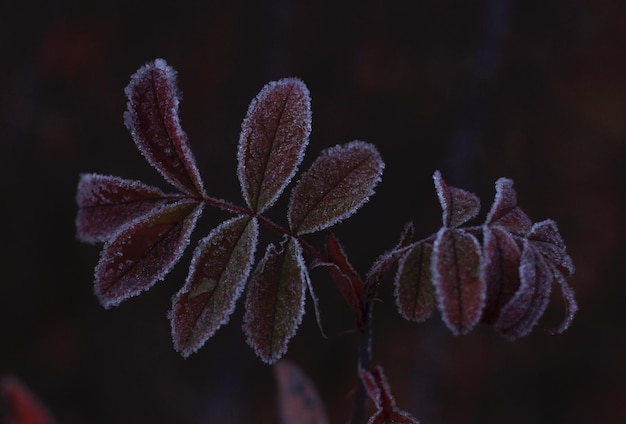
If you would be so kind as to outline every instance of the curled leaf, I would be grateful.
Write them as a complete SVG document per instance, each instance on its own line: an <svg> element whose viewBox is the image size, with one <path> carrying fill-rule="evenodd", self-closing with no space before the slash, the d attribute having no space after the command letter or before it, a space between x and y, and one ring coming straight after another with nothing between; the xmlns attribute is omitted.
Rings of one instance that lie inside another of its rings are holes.
<svg viewBox="0 0 626 424"><path fill-rule="evenodd" d="M248 277L254 258L258 234L258 219L245 216L239 216L222 223L200 242L194 253L186 283L173 299L173 306L169 315L172 327L172 332L175 348L185 357L198 350L221 326L227 322L235 307L236 302L242 292Z"/></svg>
<svg viewBox="0 0 626 424"><path fill-rule="evenodd" d="M528 240L524 240L519 270L520 278L520 285L514 296L503 308L494 326L498 330L508 339L513 340L526 335L530 332L545 311L549 300L553 278L551 270L541 254Z"/></svg>
<svg viewBox="0 0 626 424"><path fill-rule="evenodd" d="M281 424L327 424L329 421L322 400L310 378L298 367L291 362L285 359L281 359L274 366L275 375L278 385L278 395L280 408Z"/></svg>
<svg viewBox="0 0 626 424"><path fill-rule="evenodd" d="M399 262L395 280L395 296L396 304L400 313L405 319L420 322L426 320L431 314L435 306L435 289L432 282L431 262L432 256L432 245L425 242L419 242L412 245Z"/></svg>
<svg viewBox="0 0 626 424"><path fill-rule="evenodd" d="M567 254L565 244L558 230L556 222L552 220L544 220L533 225L527 237L542 254L548 262L552 264L566 277L574 273L575 268L571 257Z"/></svg>
<svg viewBox="0 0 626 424"><path fill-rule="evenodd" d="M176 84L176 72L161 58L142 66L131 78L131 81L125 90L128 99L127 110L124 115L126 125L130 131L136 144L148 162L159 171L164 178L179 190L189 194L196 195L204 193L202 181L193 156L187 142L187 137L180 124L178 115L179 99Z"/></svg>
<svg viewBox="0 0 626 424"><path fill-rule="evenodd" d="M561 273L555 270L554 274L556 283L560 286L561 294L565 302L566 312L565 317L561 324L548 330L551 335L559 334L569 328L578 309L578 306L575 298L573 289L569 286Z"/></svg>
<svg viewBox="0 0 626 424"><path fill-rule="evenodd" d="M516 193L513 187L513 180L505 178L499 178L496 182L496 193L493 205L486 219L486 224L491 226L496 225L504 228L513 233L520 234L526 234L531 229L532 223L528 217L517 204L517 198Z"/></svg>
<svg viewBox="0 0 626 424"><path fill-rule="evenodd" d="M76 200L79 209L76 220L77 235L80 240L86 242L99 242L106 241L124 225L135 219L156 209L166 203L166 196L160 189L146 185L138 181L128 180L116 177L94 174L82 174L79 180Z"/></svg>
<svg viewBox="0 0 626 424"><path fill-rule="evenodd" d="M354 213L359 207L363 205L374 192L374 188L380 180L384 164L377 150L373 145L358 141L354 141L347 144L333 147L323 152L300 179L293 191L290 203L288 216L290 227L296 234L307 234L327 228L346 218Z"/></svg>
<svg viewBox="0 0 626 424"><path fill-rule="evenodd" d="M474 236L462 230L452 229L444 227L438 232L433 249L431 270L437 295L439 308L445 323L454 334L458 335L468 333L480 319L485 304L486 286L481 276L481 258L480 245Z"/></svg>
<svg viewBox="0 0 626 424"><path fill-rule="evenodd" d="M292 338L303 317L304 311L306 268L302 255L301 245L294 238L288 238L278 250L274 245L269 245L264 256L258 264L249 281L247 291L245 307L244 328L248 343L253 347L257 355L266 363L275 363L287 350L288 341Z"/></svg>
<svg viewBox="0 0 626 424"><path fill-rule="evenodd" d="M260 213L272 205L282 192L293 176L302 160L311 130L311 119L310 98L308 90L302 81L294 78L288 78L267 84L250 104L247 115L243 122L238 151L238 176L246 202L253 211Z"/></svg>
<svg viewBox="0 0 626 424"><path fill-rule="evenodd" d="M326 241L326 245L328 260L324 261L317 260L313 262L312 267L323 266L327 268L331 277L350 308L357 318L358 326L361 322L363 313L363 306L364 284L360 277L350 264L343 248L332 232L329 232Z"/></svg>
<svg viewBox="0 0 626 424"><path fill-rule="evenodd" d="M484 244L483 275L487 288L486 303L481 321L486 324L493 324L504 307L516 293L520 285L519 269L521 256L517 243L511 234L503 228L496 226L492 227L485 225L483 231Z"/></svg>
<svg viewBox="0 0 626 424"><path fill-rule="evenodd" d="M454 187L449 187L443 179L440 172L436 171L433 176L436 191L443 211L442 218L443 225L450 228L458 227L476 216L480 209L480 202L477 196L465 190Z"/></svg>
<svg viewBox="0 0 626 424"><path fill-rule="evenodd" d="M124 300L137 295L151 287L168 273L179 259L189 242L189 238L202 210L202 203L184 200L165 206L126 225L106 243L95 271L95 292L102 305L107 308L117 305Z"/></svg>

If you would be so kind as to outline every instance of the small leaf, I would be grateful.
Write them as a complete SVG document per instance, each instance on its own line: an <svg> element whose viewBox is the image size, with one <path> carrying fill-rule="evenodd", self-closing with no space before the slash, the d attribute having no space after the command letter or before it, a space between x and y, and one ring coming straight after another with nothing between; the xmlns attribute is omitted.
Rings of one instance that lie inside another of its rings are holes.
<svg viewBox="0 0 626 424"><path fill-rule="evenodd" d="M202 204L192 201L180 201L161 208L128 224L106 243L95 271L95 292L104 308L109 308L150 288L167 274L179 259L189 242L190 235L202 210Z"/></svg>
<svg viewBox="0 0 626 424"><path fill-rule="evenodd" d="M548 330L551 335L559 334L569 328L578 309L578 306L575 298L573 289L569 286L561 273L555 270L554 274L555 280L560 287L562 296L565 302L566 310L566 315L562 323L555 327Z"/></svg>
<svg viewBox="0 0 626 424"><path fill-rule="evenodd" d="M391 269L406 253L413 235L413 224L408 224L403 231L399 242L391 249L383 253L373 264L366 276L366 293L365 295L366 303L375 298L378 286Z"/></svg>
<svg viewBox="0 0 626 424"><path fill-rule="evenodd" d="M381 367L377 366L370 372L363 369L359 369L359 376L363 384L376 406L377 412L369 419L368 424L399 424L403 423L410 424L419 424L419 421L410 414L399 409L396 404L395 400L391 393L387 379Z"/></svg>
<svg viewBox="0 0 626 424"><path fill-rule="evenodd" d="M260 213L272 205L282 192L293 176L302 160L311 130L311 113L309 92L303 82L293 77L267 84L251 103L246 117L243 122L238 151L238 176L246 202L253 211Z"/></svg>
<svg viewBox="0 0 626 424"><path fill-rule="evenodd" d="M533 225L527 237L542 254L548 262L552 264L566 277L574 273L575 268L571 257L567 254L565 244L558 230L556 222L552 220L544 220Z"/></svg>
<svg viewBox="0 0 626 424"><path fill-rule="evenodd" d="M323 403L312 381L303 373L301 369L288 360L282 359L275 364L274 369L276 378L278 385L278 395L280 408L281 424L327 424L329 423Z"/></svg>
<svg viewBox="0 0 626 424"><path fill-rule="evenodd" d="M519 270L520 278L520 285L518 291L502 310L494 325L506 338L513 340L528 334L545 311L549 300L553 275L548 265L539 251L528 240L524 240Z"/></svg>
<svg viewBox="0 0 626 424"><path fill-rule="evenodd" d="M481 277L481 257L480 246L475 237L464 231L443 227L438 233L434 244L431 270L438 300L439 309L447 326L456 335L468 333L480 319L485 304L486 290L485 282Z"/></svg>
<svg viewBox="0 0 626 424"><path fill-rule="evenodd" d="M53 424L54 422L49 411L41 402L21 381L14 377L5 376L0 379L0 419L2 423L9 424Z"/></svg>
<svg viewBox="0 0 626 424"><path fill-rule="evenodd" d="M179 99L176 84L176 72L161 58L142 66L131 78L131 81L125 90L128 99L127 110L124 115L126 125L130 131L136 144L148 162L159 171L164 178L179 190L189 194L196 195L204 193L202 181L193 156L187 142L187 137L180 124L178 115Z"/></svg>
<svg viewBox="0 0 626 424"><path fill-rule="evenodd" d="M125 224L158 208L166 203L166 196L159 188L148 186L138 181L128 180L116 177L93 174L82 174L79 181L76 200L79 208L76 220L77 235L80 240L86 242L101 242L107 240Z"/></svg>
<svg viewBox="0 0 626 424"><path fill-rule="evenodd" d="M436 171L433 176L434 183L443 212L442 219L443 225L450 228L458 227L476 216L480 209L480 202L477 196L465 190L454 187L447 186L439 171Z"/></svg>
<svg viewBox="0 0 626 424"><path fill-rule="evenodd" d="M172 327L172 332L175 348L185 357L198 350L221 326L227 322L235 307L236 302L242 292L248 277L254 258L258 234L258 219L245 216L239 216L222 223L200 242L194 253L186 283L173 299L173 307L169 315Z"/></svg>
<svg viewBox="0 0 626 424"><path fill-rule="evenodd" d="M374 188L380 180L384 164L377 150L373 145L358 141L354 141L347 144L333 147L323 152L299 181L293 191L289 207L289 220L290 228L297 234L307 234L327 228L355 213L358 208L363 205L374 192Z"/></svg>
<svg viewBox="0 0 626 424"><path fill-rule="evenodd" d="M425 242L419 242L412 245L410 249L399 262L398 269L395 279L395 294L396 304L401 315L406 319L418 322L422 322L430 316L435 306L435 289L432 282L431 262L432 254L432 245Z"/></svg>
<svg viewBox="0 0 626 424"><path fill-rule="evenodd" d="M288 341L294 336L304 314L305 284L305 278L306 267L303 260L301 246L295 239L290 238L281 244L280 250L273 245L269 245L265 254L252 275L248 284L245 307L244 328L248 343L253 347L257 355L265 362L270 364L276 362L287 350Z"/></svg>
<svg viewBox="0 0 626 424"><path fill-rule="evenodd" d="M485 225L483 228L484 248L483 273L487 289L486 303L481 321L486 324L494 324L500 312L516 293L520 285L519 269L521 256L517 243L511 234L502 227Z"/></svg>
<svg viewBox="0 0 626 424"><path fill-rule="evenodd" d="M360 277L350 264L343 248L332 232L329 232L326 241L326 245L328 260L326 261L317 260L313 262L312 268L320 266L326 267L337 287L357 319L359 326L363 317L363 302L364 284Z"/></svg>
<svg viewBox="0 0 626 424"><path fill-rule="evenodd" d="M493 205L486 219L486 225L496 225L504 228L513 233L524 235L531 229L532 223L528 217L517 204L517 198L515 190L513 188L513 180L505 178L499 178L496 182L496 193Z"/></svg>

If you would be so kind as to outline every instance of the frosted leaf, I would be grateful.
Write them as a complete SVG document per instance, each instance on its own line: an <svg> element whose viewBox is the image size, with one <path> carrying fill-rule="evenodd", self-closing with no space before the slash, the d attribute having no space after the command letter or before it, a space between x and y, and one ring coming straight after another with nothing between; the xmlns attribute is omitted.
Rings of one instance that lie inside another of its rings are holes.
<svg viewBox="0 0 626 424"><path fill-rule="evenodd" d="M431 262L432 256L432 245L425 242L419 242L412 245L399 262L397 271L394 283L395 287L395 298L399 313L406 319L418 322L422 322L430 316L435 306L436 300L435 289L432 282Z"/></svg>
<svg viewBox="0 0 626 424"><path fill-rule="evenodd" d="M375 298L379 284L389 272L393 266L397 264L406 254L409 245L413 236L413 224L408 224L403 231L399 241L393 248L379 256L375 262L372 265L366 276L366 291L365 296L366 302L368 302Z"/></svg>
<svg viewBox="0 0 626 424"><path fill-rule="evenodd" d="M513 188L513 180L505 178L499 178L496 182L496 193L493 205L486 219L486 224L491 225L496 225L504 228L513 233L521 234L525 234L530 230L532 223L526 214L521 210L517 204L517 198L515 190Z"/></svg>
<svg viewBox="0 0 626 424"><path fill-rule="evenodd" d="M481 321L486 324L492 324L496 321L501 310L508 303L518 290L520 285L519 269L521 256L518 245L512 235L503 228L496 226L492 227L485 225L483 229L484 249L483 266L483 277L486 283L487 289L486 303Z"/></svg>
<svg viewBox="0 0 626 424"><path fill-rule="evenodd" d="M21 381L14 377L10 376L5 376L0 379L0 420L6 424L53 424L54 421L46 406L44 406L38 397L29 390Z"/></svg>
<svg viewBox="0 0 626 424"><path fill-rule="evenodd" d="M558 230L556 222L552 220L544 220L533 225L527 237L542 254L548 262L552 264L566 277L574 273L575 268L571 257L567 254L565 244Z"/></svg>
<svg viewBox="0 0 626 424"><path fill-rule="evenodd" d="M553 279L553 275L548 265L541 254L528 240L524 240L519 271L520 277L520 286L513 298L504 306L494 326L498 330L508 339L513 340L526 335L530 332L544 312L548 304Z"/></svg>
<svg viewBox="0 0 626 424"><path fill-rule="evenodd" d="M476 216L480 209L480 202L477 196L465 190L454 187L449 187L443 179L440 172L436 171L433 176L433 178L437 194L439 200L443 211L442 218L443 225L451 228L458 227Z"/></svg>
<svg viewBox="0 0 626 424"><path fill-rule="evenodd" d="M78 210L76 221L77 236L81 241L93 243L105 241L127 223L158 208L166 203L166 196L160 189L146 185L138 181L128 180L117 177L94 174L82 174L79 180L76 199Z"/></svg>
<svg viewBox="0 0 626 424"><path fill-rule="evenodd" d="M438 232L433 248L431 270L438 301L438 305L444 321L451 331L456 335L466 334L475 326L480 319L485 304L486 286L481 274L481 256L480 245L474 236L462 230L452 229L444 227Z"/></svg>
<svg viewBox="0 0 626 424"><path fill-rule="evenodd" d="M284 424L327 424L329 423L323 403L313 383L308 376L304 374L302 370L291 362L282 358L274 366L274 371L278 387L278 395L280 410L280 422Z"/></svg>
<svg viewBox="0 0 626 424"><path fill-rule="evenodd" d="M377 150L373 145L358 141L354 141L343 145L339 145L325 150L315 161L298 182L292 193L288 216L290 227L298 235L316 232L329 227L355 213L357 209L365 203L374 192L374 188L380 180L384 164Z"/></svg>
<svg viewBox="0 0 626 424"><path fill-rule="evenodd" d="M288 78L267 84L250 104L246 117L243 122L238 151L238 176L245 200L251 210L260 213L272 205L282 192L293 176L302 160L311 130L311 113L309 92L303 82L294 78Z"/></svg>
<svg viewBox="0 0 626 424"><path fill-rule="evenodd" d="M327 268L331 277L357 319L358 325L362 322L363 308L364 284L360 277L350 264L343 248L332 232L329 232L326 240L327 260L323 261L317 260L313 262L312 267L322 266Z"/></svg>
<svg viewBox="0 0 626 424"><path fill-rule="evenodd" d="M253 263L258 235L258 219L245 216L239 216L222 223L200 242L194 252L188 277L185 284L173 299L173 307L169 314L175 348L185 357L196 351L224 324L228 321L243 290Z"/></svg>
<svg viewBox="0 0 626 424"><path fill-rule="evenodd" d="M266 363L273 363L282 357L287 350L288 341L294 336L304 314L305 286L305 266L300 245L295 239L290 238L282 243L278 250L273 244L269 245L264 256L258 264L248 283L245 306L244 329L248 343L253 347L257 355Z"/></svg>
<svg viewBox="0 0 626 424"><path fill-rule="evenodd" d="M371 372L361 368L359 371L359 376L366 390L372 399L377 409L376 413L369 419L368 424L398 424L402 423L411 424L419 424L419 421L410 414L399 409L396 405L394 397L392 396L388 381L381 366L377 366Z"/></svg>
<svg viewBox="0 0 626 424"><path fill-rule="evenodd" d="M554 275L556 283L559 285L563 299L564 299L566 310L566 315L562 323L555 327L548 330L551 335L559 334L569 328L578 309L573 290L567 283L564 276L556 270L554 270Z"/></svg>
<svg viewBox="0 0 626 424"><path fill-rule="evenodd" d="M157 59L140 68L131 78L129 85L125 88L125 93L128 99L127 110L124 115L125 124L130 131L136 144L148 162L159 171L164 178L179 190L192 195L204 194L203 184L192 153L188 145L187 137L180 124L178 115L179 97L176 85L176 72L162 59Z"/></svg>
<svg viewBox="0 0 626 424"><path fill-rule="evenodd" d="M95 270L95 293L105 308L118 305L122 301L134 296L151 287L168 273L179 259L189 242L190 235L202 210L202 203L184 200L164 207L127 224L105 244L98 264Z"/></svg>

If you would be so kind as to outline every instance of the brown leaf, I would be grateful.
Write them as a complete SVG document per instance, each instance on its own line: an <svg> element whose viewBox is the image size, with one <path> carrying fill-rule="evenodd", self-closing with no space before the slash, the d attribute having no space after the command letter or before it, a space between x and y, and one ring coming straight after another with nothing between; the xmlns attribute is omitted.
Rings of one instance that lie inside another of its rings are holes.
<svg viewBox="0 0 626 424"><path fill-rule="evenodd" d="M405 319L420 322L426 320L431 314L435 306L436 295L432 280L431 264L432 252L432 245L425 242L419 242L412 245L410 249L400 261L395 279L395 297L397 306L400 313Z"/></svg>
<svg viewBox="0 0 626 424"><path fill-rule="evenodd" d="M323 403L313 383L308 376L304 374L302 370L291 362L285 359L281 359L274 366L275 375L278 385L278 394L280 409L281 424L329 424Z"/></svg>

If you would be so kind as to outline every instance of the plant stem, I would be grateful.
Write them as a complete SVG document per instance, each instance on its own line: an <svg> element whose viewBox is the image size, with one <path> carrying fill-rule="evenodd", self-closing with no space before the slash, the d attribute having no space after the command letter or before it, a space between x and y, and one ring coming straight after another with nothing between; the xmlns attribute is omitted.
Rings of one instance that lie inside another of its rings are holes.
<svg viewBox="0 0 626 424"><path fill-rule="evenodd" d="M372 318L373 302L369 301L365 308L363 323L358 332L359 341L358 346L358 356L359 360L357 372L362 369L370 372L372 368ZM350 424L363 424L365 418L365 414L368 398L367 391L359 378L358 386L353 405Z"/></svg>

